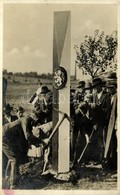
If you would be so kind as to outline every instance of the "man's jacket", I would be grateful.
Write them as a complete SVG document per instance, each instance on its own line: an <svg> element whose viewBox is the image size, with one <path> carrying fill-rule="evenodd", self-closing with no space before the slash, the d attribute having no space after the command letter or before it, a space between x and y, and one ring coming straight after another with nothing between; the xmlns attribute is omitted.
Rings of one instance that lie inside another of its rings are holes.
<svg viewBox="0 0 120 195"><path fill-rule="evenodd" d="M34 122L32 118L30 117L23 117L19 119L10 123L4 125L3 127L3 131L2 135L3 139L3 143L9 144L8 145L11 147L21 147L21 149L25 147L24 146L33 144L34 145L39 145L39 144L42 140L39 139L41 138L36 138L32 133L32 127L34 124Z"/></svg>
<svg viewBox="0 0 120 195"><path fill-rule="evenodd" d="M93 103L95 103L94 114L94 119L95 123L99 123L99 124L103 125L103 126L108 124L109 117L110 115L111 104L110 95L106 92L104 90L99 100L98 99L97 94L94 94L93 97Z"/></svg>

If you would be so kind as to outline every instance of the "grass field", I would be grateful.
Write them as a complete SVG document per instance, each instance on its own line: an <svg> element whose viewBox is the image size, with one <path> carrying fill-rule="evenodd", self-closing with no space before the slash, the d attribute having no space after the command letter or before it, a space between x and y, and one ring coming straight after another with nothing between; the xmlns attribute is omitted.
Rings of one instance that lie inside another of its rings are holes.
<svg viewBox="0 0 120 195"><path fill-rule="evenodd" d="M13 80L9 82L8 83L6 94L6 102L9 103L11 104L9 105L19 106L23 106L27 111L30 107L30 105L28 103L30 99L31 96L35 93L38 88L38 83L36 79L32 78L31 82L29 83L24 82L25 78L19 80L20 82L21 83L16 83L18 82L18 78L17 77L14 83ZM45 85L52 91L53 86L52 85L52 81L50 80L42 79L41 81L43 85ZM71 86L74 88L78 87L77 86L78 81L71 81Z"/></svg>
<svg viewBox="0 0 120 195"><path fill-rule="evenodd" d="M6 95L6 102L9 103L11 104L9 105L14 105L15 107L17 106L21 106L25 108L26 110L29 109L30 105L28 103L30 99L31 96L35 93L38 88L38 84L31 84L27 85L23 84L25 85L19 84L21 85L13 84L8 84ZM51 91L52 89L52 85L46 85L48 86Z"/></svg>

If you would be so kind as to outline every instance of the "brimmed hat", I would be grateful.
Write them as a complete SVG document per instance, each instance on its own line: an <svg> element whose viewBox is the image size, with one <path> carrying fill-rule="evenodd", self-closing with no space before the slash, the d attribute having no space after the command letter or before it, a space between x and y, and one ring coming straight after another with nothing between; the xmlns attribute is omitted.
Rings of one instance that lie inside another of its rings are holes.
<svg viewBox="0 0 120 195"><path fill-rule="evenodd" d="M41 89L41 94L45 94L49 92L50 92L50 91L47 86L42 86Z"/></svg>
<svg viewBox="0 0 120 195"><path fill-rule="evenodd" d="M104 80L102 81L103 85L102 83L103 87L106 87L106 80Z"/></svg>
<svg viewBox="0 0 120 195"><path fill-rule="evenodd" d="M92 89L92 83L91 82L87 82L85 85L85 90L90 89Z"/></svg>
<svg viewBox="0 0 120 195"><path fill-rule="evenodd" d="M109 88L111 88L116 87L117 89L117 82L112 80L108 80L106 83L106 87Z"/></svg>
<svg viewBox="0 0 120 195"><path fill-rule="evenodd" d="M92 86L93 88L99 86L103 86L103 82L104 83L100 77L97 77L93 79L92 82Z"/></svg>
<svg viewBox="0 0 120 195"><path fill-rule="evenodd" d="M85 81L81 81L78 83L78 87L76 88L84 88L85 86Z"/></svg>
<svg viewBox="0 0 120 195"><path fill-rule="evenodd" d="M109 79L117 80L116 72L110 72L108 76L108 80Z"/></svg>
<svg viewBox="0 0 120 195"><path fill-rule="evenodd" d="M106 85L108 88L117 87L117 79L116 72L111 72L113 73L109 73L107 83L106 81Z"/></svg>

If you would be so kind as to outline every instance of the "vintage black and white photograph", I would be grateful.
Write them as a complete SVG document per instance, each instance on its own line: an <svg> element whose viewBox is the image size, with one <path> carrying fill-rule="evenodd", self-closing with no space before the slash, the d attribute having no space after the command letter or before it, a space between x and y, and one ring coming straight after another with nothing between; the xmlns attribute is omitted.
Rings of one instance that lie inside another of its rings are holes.
<svg viewBox="0 0 120 195"><path fill-rule="evenodd" d="M118 183L118 125L117 121L118 79L117 73L118 61L118 4L111 3L91 4L76 3L72 4L32 3L3 3L3 53L2 76L2 144L1 148L2 152L2 189L27 190L111 190L117 191Z"/></svg>

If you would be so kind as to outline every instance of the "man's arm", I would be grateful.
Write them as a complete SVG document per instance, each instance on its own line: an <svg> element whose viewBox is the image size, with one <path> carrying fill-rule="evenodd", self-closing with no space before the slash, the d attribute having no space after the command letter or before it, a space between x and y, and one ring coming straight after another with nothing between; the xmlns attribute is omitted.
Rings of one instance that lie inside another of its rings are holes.
<svg viewBox="0 0 120 195"><path fill-rule="evenodd" d="M45 134L47 133L52 129L53 123L52 121L49 122L39 126L36 127L40 128Z"/></svg>
<svg viewBox="0 0 120 195"><path fill-rule="evenodd" d="M33 135L32 130L32 118L30 117L25 117L23 118L22 119L22 127L25 137L29 144L30 145L40 146L39 145L40 143L44 143L43 142L40 137L37 137Z"/></svg>

